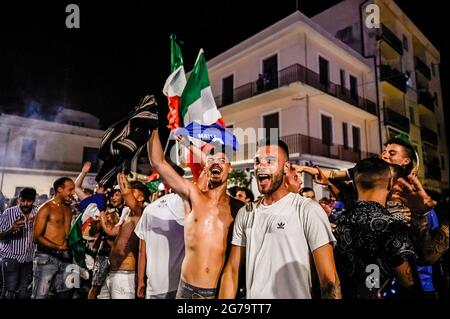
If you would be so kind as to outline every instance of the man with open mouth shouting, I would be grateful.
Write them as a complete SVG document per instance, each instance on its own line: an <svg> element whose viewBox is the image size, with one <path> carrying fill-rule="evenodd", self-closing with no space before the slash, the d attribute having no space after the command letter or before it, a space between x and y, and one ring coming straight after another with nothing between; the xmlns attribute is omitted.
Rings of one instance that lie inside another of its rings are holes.
<svg viewBox="0 0 450 319"><path fill-rule="evenodd" d="M239 211L234 226L231 253L223 273L219 297L224 298L234 298L236 294L239 270L245 259L246 265L246 290L248 299L293 298L311 299L312 279L310 262L314 261L320 283L322 298L341 298L340 284L335 265L333 253L333 245L335 241L329 222L318 203L288 190L285 186L286 176L292 168L288 160L288 147L282 140L264 140L259 142L254 162L254 168L257 180L259 191L263 196L255 205L248 205Z"/></svg>
<svg viewBox="0 0 450 319"><path fill-rule="evenodd" d="M179 176L169 163L165 159L159 138L158 131L154 131L148 144L148 153L153 167L178 195L183 199L185 210L184 232L185 248L185 257L182 264L180 282L176 297L180 299L212 299L216 297L216 291L222 269L225 262L229 230L234 219L232 213L242 207L243 203L226 195L228 174L232 171L229 159L223 148L214 148L212 153L207 156L205 170L208 185L206 190Z"/></svg>

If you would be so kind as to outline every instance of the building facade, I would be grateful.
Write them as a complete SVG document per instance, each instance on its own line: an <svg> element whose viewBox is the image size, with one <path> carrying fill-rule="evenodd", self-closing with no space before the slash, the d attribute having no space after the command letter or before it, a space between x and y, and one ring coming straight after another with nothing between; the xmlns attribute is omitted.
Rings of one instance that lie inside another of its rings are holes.
<svg viewBox="0 0 450 319"><path fill-rule="evenodd" d="M358 0L345 0L315 16L311 19L319 24L333 35L362 56L372 58L371 68L377 72L378 91L380 110L381 136L383 143L389 138L401 132L407 134L417 151L419 159L419 176L427 190L438 192L449 189L448 170L449 165L444 112L439 71L440 53L417 27L393 1L385 0L362 1ZM373 7L379 13L379 25L375 28L365 20L374 14Z"/></svg>
<svg viewBox="0 0 450 319"><path fill-rule="evenodd" d="M380 153L381 147L379 116L376 101L376 92L375 77L370 59L365 59L357 52L352 50L312 20L298 11L208 61L208 66L212 90L216 96L216 102L223 117L229 128L233 128L241 146L233 167L240 169L252 167L256 141L270 131L275 132L289 145L291 161L341 169L352 167L357 160ZM314 186L321 197L323 189L309 180L304 180L305 186Z"/></svg>
<svg viewBox="0 0 450 319"><path fill-rule="evenodd" d="M32 187L36 189L38 194L50 195L53 183L58 177L67 176L75 179L80 172L83 162L88 160L93 163L92 172L97 170L97 154L104 131L98 129L98 122L91 114L70 110L65 112L51 122L38 119L27 118L15 115L0 114L0 190L7 198L16 197L23 187ZM94 174L90 174L85 181L85 186L92 187L94 183ZM68 124L62 119L70 113L70 121L77 122Z"/></svg>

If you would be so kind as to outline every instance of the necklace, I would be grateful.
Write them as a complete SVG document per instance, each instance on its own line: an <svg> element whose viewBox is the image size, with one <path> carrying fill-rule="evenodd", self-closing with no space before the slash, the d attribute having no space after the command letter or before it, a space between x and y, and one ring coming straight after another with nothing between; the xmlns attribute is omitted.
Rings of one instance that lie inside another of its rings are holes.
<svg viewBox="0 0 450 319"><path fill-rule="evenodd" d="M59 207L61 206L61 203L58 203L54 200L52 200L52 203Z"/></svg>

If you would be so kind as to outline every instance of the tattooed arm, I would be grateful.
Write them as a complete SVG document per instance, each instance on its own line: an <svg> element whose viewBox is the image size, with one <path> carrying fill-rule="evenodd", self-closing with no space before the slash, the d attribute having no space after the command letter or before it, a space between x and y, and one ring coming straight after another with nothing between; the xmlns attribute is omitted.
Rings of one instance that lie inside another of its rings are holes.
<svg viewBox="0 0 450 319"><path fill-rule="evenodd" d="M393 272L400 285L400 290L402 290L402 296L409 298L419 298L421 294L422 290L421 286L416 269L407 260L400 265L393 268Z"/></svg>
<svg viewBox="0 0 450 319"><path fill-rule="evenodd" d="M426 216L421 218L413 218L413 225L412 229L416 246L419 248L418 251L422 261L428 264L432 264L439 260L444 253L449 249L449 227L448 220L443 223L440 227L432 231L429 230L428 226L428 222Z"/></svg>
<svg viewBox="0 0 450 319"><path fill-rule="evenodd" d="M332 245L329 243L325 245L320 247L313 251L313 256L315 265L318 275L320 283L322 299L342 299L341 290L339 278L336 269L334 260L333 249Z"/></svg>

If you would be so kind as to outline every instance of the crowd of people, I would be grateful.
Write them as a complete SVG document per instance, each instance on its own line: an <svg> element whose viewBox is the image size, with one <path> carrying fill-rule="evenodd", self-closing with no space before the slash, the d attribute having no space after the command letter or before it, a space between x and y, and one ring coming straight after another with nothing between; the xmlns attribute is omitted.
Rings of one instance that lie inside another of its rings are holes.
<svg viewBox="0 0 450 319"><path fill-rule="evenodd" d="M16 203L5 209L0 216L0 299L50 298L125 299L144 298L148 299L283 298L379 299L386 298L448 298L448 268L440 261L448 255L448 198L436 201L427 194L414 172L414 149L402 137L389 140L379 158L371 158L360 160L352 170L340 171L314 166L295 165L289 161L289 149L283 141L266 139L259 141L254 161L254 173L260 195L256 200L248 188L235 188L231 191L227 181L231 168L232 150L220 145L213 148L205 155L191 143L179 142L200 158L204 169L198 180L194 182L183 177L184 171L166 160L157 130L153 130L147 143L149 158L165 187L164 193L158 189L152 193L147 185L118 172L116 185L108 190L99 185L93 192L82 188L83 181L90 170L90 162L84 163L77 180L62 176L53 183L54 197L36 206L36 191L32 188L23 188ZM302 187L302 174L312 174L314 182L328 187L330 195L317 200L313 188Z"/></svg>

